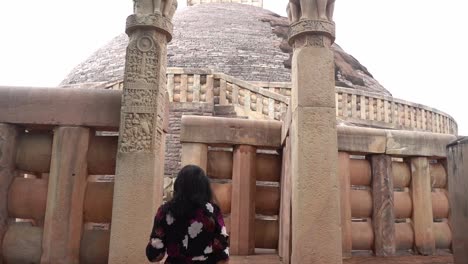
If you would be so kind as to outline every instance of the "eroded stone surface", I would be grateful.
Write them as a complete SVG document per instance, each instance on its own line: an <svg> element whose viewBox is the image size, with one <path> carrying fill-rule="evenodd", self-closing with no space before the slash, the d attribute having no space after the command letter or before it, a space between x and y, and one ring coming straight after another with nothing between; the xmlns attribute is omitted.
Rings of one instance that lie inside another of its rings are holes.
<svg viewBox="0 0 468 264"><path fill-rule="evenodd" d="M446 153L445 148L448 144L456 139L456 137L452 135L448 135L432 133L411 131L393 130L387 130L387 136L386 153L391 155L408 156L440 157L445 157Z"/></svg>
<svg viewBox="0 0 468 264"><path fill-rule="evenodd" d="M336 134L329 133L335 129L334 111L330 108L304 108L300 107L293 115L291 139L292 137L292 201L292 228L292 263L341 263L341 235L340 218L339 187L336 173L337 169L337 141Z"/></svg>

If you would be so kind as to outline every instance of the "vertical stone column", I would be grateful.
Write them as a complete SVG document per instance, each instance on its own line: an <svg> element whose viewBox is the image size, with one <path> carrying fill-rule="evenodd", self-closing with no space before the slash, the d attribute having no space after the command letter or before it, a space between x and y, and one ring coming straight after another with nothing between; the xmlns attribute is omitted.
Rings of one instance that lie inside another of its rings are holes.
<svg viewBox="0 0 468 264"><path fill-rule="evenodd" d="M451 224L453 239L452 245L455 263L458 264L468 263L468 199L466 193L468 189L468 138L466 137L448 146L448 180L449 196L451 212L450 220Z"/></svg>
<svg viewBox="0 0 468 264"><path fill-rule="evenodd" d="M79 263L79 252L82 232L83 220L83 209L87 175L87 156L90 133L89 129L77 127L60 127L55 130L52 148L52 153L47 196L47 204L44 222L44 229L42 245L43 253L41 259L41 263L45 264L68 263Z"/></svg>
<svg viewBox="0 0 468 264"><path fill-rule="evenodd" d="M292 85L291 108L293 114L291 136L292 144L292 263L310 263L333 264L342 263L342 251L339 184L337 174L337 139L335 107L334 55L331 48L334 38L335 24L328 20L312 20L308 18L307 13L310 9L319 8L310 1L300 1L302 5L302 18L291 24L289 41L294 50L292 61Z"/></svg>
<svg viewBox="0 0 468 264"><path fill-rule="evenodd" d="M144 252L150 233L154 215L158 207L162 203L163 191L163 175L164 157L162 149L164 148L164 129L166 82L167 44L171 39L172 29L171 18L176 9L177 1L173 1L173 6L166 6L169 1L162 1L162 6L153 6L153 1L143 0L136 0L135 5L135 13L127 18L126 32L129 36L129 43L127 48L121 114L121 118L116 167L109 259L109 263L146 263L146 258Z"/></svg>
<svg viewBox="0 0 468 264"><path fill-rule="evenodd" d="M341 213L342 244L342 249L343 257L347 258L351 257L352 251L352 233L351 226L352 222L351 203L351 190L350 167L350 154L345 152L339 152L338 157L338 173L340 181Z"/></svg>
<svg viewBox="0 0 468 264"><path fill-rule="evenodd" d="M0 263L2 263L3 256L2 252L3 244L3 239L8 227L7 228L8 220L8 207L7 203L8 193L9 188L15 176L15 165L18 131L14 126L0 123Z"/></svg>
<svg viewBox="0 0 468 264"><path fill-rule="evenodd" d="M391 256L395 255L396 250L395 233L394 193L392 167L392 160L390 156L384 155L372 155L370 158L372 169L372 186L373 208L373 213L374 243L375 253L377 257Z"/></svg>
<svg viewBox="0 0 468 264"><path fill-rule="evenodd" d="M415 157L410 159L412 178L411 183L411 190L413 205L413 221L415 237L415 245L418 252L423 255L434 255L436 250L435 243L435 239L433 229L433 214L432 207L431 184L430 170L428 158L424 157Z"/></svg>
<svg viewBox="0 0 468 264"><path fill-rule="evenodd" d="M232 183L231 221L230 236L230 248L233 255L250 255L254 254L255 246L255 203L256 181L256 148L252 146L241 145L234 147Z"/></svg>
<svg viewBox="0 0 468 264"><path fill-rule="evenodd" d="M280 228L279 232L280 236L278 248L278 252L281 259L284 263L290 263L291 247L291 147L290 141L288 136L284 141L282 156L282 173L280 186L281 188L280 213L279 217L280 224Z"/></svg>

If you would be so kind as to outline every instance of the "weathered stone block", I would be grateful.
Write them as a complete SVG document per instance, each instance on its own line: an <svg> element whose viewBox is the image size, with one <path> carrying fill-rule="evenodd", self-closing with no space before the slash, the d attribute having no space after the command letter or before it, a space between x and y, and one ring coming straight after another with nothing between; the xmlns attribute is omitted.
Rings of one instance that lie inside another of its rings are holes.
<svg viewBox="0 0 468 264"><path fill-rule="evenodd" d="M211 144L228 144L237 145L242 144L246 145L259 146L267 148L273 148L277 149L281 148L281 129L282 123L277 121L266 121L225 118L211 117L183 116L182 121L181 142L193 142Z"/></svg>
<svg viewBox="0 0 468 264"><path fill-rule="evenodd" d="M330 107L324 108L310 108L300 107L293 113L292 130L290 136L292 140L292 201L292 224L293 228L292 241L292 262L297 263L341 263L342 259L341 248L341 229L339 191L339 185L337 175L337 145L335 109Z"/></svg>
<svg viewBox="0 0 468 264"><path fill-rule="evenodd" d="M42 263L41 258L42 250L41 246L43 233L43 229L39 227L34 227L27 223L17 223L9 226L3 241L3 256L6 263L25 264L37 264ZM57 264L62 262L53 262Z"/></svg>
<svg viewBox="0 0 468 264"><path fill-rule="evenodd" d="M355 127L341 126L337 126L338 140L338 147L340 151L346 151L354 153L385 153L386 149L386 134L385 130L367 128Z"/></svg>
<svg viewBox="0 0 468 264"><path fill-rule="evenodd" d="M441 157L446 157L446 146L451 142L457 138L452 135L440 134L424 132L407 131L397 130L387 130L387 136L386 153L390 155L405 156Z"/></svg>
<svg viewBox="0 0 468 264"><path fill-rule="evenodd" d="M298 106L305 107L335 107L334 76L334 57L333 53L330 49L310 47L303 47L305 48L296 49L293 56L292 69L292 94L296 95L291 97L291 101L292 111L294 112ZM329 86L333 91L324 88L329 88ZM334 120L337 117L333 116Z"/></svg>
<svg viewBox="0 0 468 264"><path fill-rule="evenodd" d="M468 189L468 138L465 137L449 145L447 149L448 155L448 179L449 197L451 209L451 214L450 221L452 230L453 240L452 244L455 262L457 264L461 264L468 263L468 211L468 201L466 193Z"/></svg>
<svg viewBox="0 0 468 264"><path fill-rule="evenodd" d="M79 251L83 222L83 205L87 175L87 156L90 133L89 129L77 127L60 127L55 130L53 143L51 163L47 195L47 205L44 223L43 247L43 253L41 259L41 263L79 263Z"/></svg>
<svg viewBox="0 0 468 264"><path fill-rule="evenodd" d="M110 232L107 230L86 230L83 232L83 236L80 249L80 263L85 264L108 263L109 246L110 236Z"/></svg>
<svg viewBox="0 0 468 264"><path fill-rule="evenodd" d="M121 105L122 92L99 89L83 89L43 88L11 87L0 87L0 119L3 122L23 124L60 125L98 127L113 130L118 130L120 117L119 112ZM55 107L44 107L52 104Z"/></svg>

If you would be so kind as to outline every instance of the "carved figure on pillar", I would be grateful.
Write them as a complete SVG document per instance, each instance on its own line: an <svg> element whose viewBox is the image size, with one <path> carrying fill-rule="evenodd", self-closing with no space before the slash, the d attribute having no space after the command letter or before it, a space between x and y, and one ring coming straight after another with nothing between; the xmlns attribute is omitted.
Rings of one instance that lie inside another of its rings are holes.
<svg viewBox="0 0 468 264"><path fill-rule="evenodd" d="M177 7L177 0L134 0L134 13L127 18L126 29L129 39L126 55L121 113L121 122L119 131L118 150L116 164L116 177L114 186L113 217L109 250L109 263L128 263L129 259L133 263L146 263L146 257L139 252L146 247L146 240L141 238L147 236L147 228L151 226L155 208L159 207L162 202L163 194L163 185L165 133L164 121L166 117L166 86L167 44L171 41L173 28L171 21Z"/></svg>
<svg viewBox="0 0 468 264"><path fill-rule="evenodd" d="M302 19L303 20L326 20L332 22L333 20L333 16L335 0L290 0L287 9L288 16L291 23L297 22Z"/></svg>
<svg viewBox="0 0 468 264"><path fill-rule="evenodd" d="M177 0L134 0L134 13L137 14L158 14L168 18L168 19L172 19L173 16L177 7Z"/></svg>

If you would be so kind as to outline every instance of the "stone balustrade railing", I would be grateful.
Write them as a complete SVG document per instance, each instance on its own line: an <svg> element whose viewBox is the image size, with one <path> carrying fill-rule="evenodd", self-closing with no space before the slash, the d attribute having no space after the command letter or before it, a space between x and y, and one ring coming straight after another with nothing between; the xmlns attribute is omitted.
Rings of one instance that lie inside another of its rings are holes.
<svg viewBox="0 0 468 264"><path fill-rule="evenodd" d="M0 223L1 256L7 263L26 262L38 262L42 258L50 260L77 257L81 263L99 263L108 261L109 229L112 219L113 176L115 172L117 137L100 135L99 131L117 131L120 123L121 91L80 89L0 87L0 197L0 201L8 201L0 205L0 218L10 221ZM456 137L437 133L352 127L338 125L339 174L341 182L343 229L343 249L345 256L357 251L373 252L378 255L415 248L419 254L430 255L440 250L450 251L451 231L447 221L450 208L447 199L446 145ZM276 121L199 117L185 117L182 122L182 164L198 164L205 168L212 179L216 196L228 220L235 252L250 253L253 248L278 249L280 256L287 260L290 253L291 174L290 167L292 142L288 135L292 116L287 112L282 123ZM243 243L242 237L254 234L256 242ZM63 245L73 249L67 252ZM392 197L389 204L387 197Z"/></svg>
<svg viewBox="0 0 468 264"><path fill-rule="evenodd" d="M369 125L376 127L399 129L431 132L456 135L458 132L457 124L453 118L447 114L429 107L390 97L346 88L337 88L336 98L337 112L337 117L345 122Z"/></svg>
<svg viewBox="0 0 468 264"><path fill-rule="evenodd" d="M448 186L446 146L457 137L437 133L342 126L338 125L338 174L340 182L342 227L342 248L344 257L350 257L356 254L383 257L408 254L433 255L441 252L451 254L452 233L449 223L450 206L448 199ZM289 134L291 117L288 113L282 129L283 160L290 160L292 141ZM289 163L283 163L283 170L287 172L282 180L288 184L283 194L287 207L291 198L291 171ZM283 252L289 252L287 247L279 253L284 258L289 256Z"/></svg>
<svg viewBox="0 0 468 264"><path fill-rule="evenodd" d="M205 169L212 182L213 190L228 224L228 231L230 235L230 250L233 255L253 255L256 248L277 250L280 238L279 233L280 195L281 165L281 156L278 151L281 147L281 122L212 117L186 116L182 118L182 131L181 135L182 149L182 165L195 164Z"/></svg>
<svg viewBox="0 0 468 264"><path fill-rule="evenodd" d="M104 130L118 131L121 92L114 91L79 89L0 87L0 202L0 262L9 263L107 263L109 250L114 185L113 180L116 165L117 137L98 136L97 131Z"/></svg>
<svg viewBox="0 0 468 264"><path fill-rule="evenodd" d="M210 70L195 69L169 68L167 78L170 101L179 102L212 102L216 105L224 105L231 104L237 107L240 116L248 116L252 119L281 120L287 109L291 92L291 84L283 82L246 82L221 73L214 73ZM433 108L388 96L346 88L336 87L336 115L339 122L374 127L421 131L458 135L458 126L454 119L449 115ZM122 81L105 86L109 89L122 89Z"/></svg>
<svg viewBox="0 0 468 264"><path fill-rule="evenodd" d="M443 112L433 108L388 96L348 88L336 87L336 115L338 120L348 123L383 128L422 131L457 135L458 131L458 126L454 119L449 115ZM291 84L283 82L252 82L256 85L275 93L278 93L287 96L291 96Z"/></svg>
<svg viewBox="0 0 468 264"><path fill-rule="evenodd" d="M280 120L282 116L286 111L289 100L287 96L266 90L261 87L245 81L220 73L214 73L212 70L200 69L169 68L167 72L167 87L169 95L169 101L182 103L189 102L195 103L200 102L213 103L216 105L232 105L236 107L236 111L239 115L248 117L252 119ZM116 82L106 85L106 89L122 90L123 86L123 82Z"/></svg>

